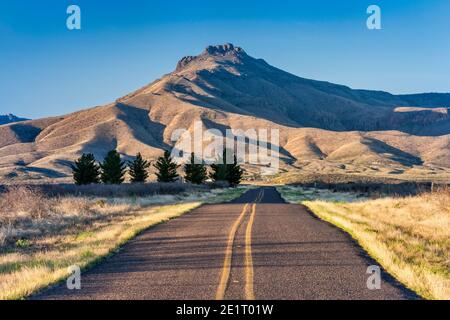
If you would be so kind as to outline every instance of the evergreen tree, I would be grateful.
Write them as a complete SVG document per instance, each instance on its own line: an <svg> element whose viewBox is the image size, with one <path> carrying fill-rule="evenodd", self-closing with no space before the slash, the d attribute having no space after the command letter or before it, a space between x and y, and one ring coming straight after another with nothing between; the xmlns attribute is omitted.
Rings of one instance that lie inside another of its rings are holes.
<svg viewBox="0 0 450 320"><path fill-rule="evenodd" d="M227 181L228 173L227 174L226 155L226 150L224 150L223 153L222 157L218 158L216 162L211 165L212 172L210 173L210 177L213 181L217 182L218 181Z"/></svg>
<svg viewBox="0 0 450 320"><path fill-rule="evenodd" d="M227 181L233 186L239 185L242 179L244 171L238 164L236 155L234 155L234 159L233 164L231 164L227 165Z"/></svg>
<svg viewBox="0 0 450 320"><path fill-rule="evenodd" d="M75 165L72 166L73 176L76 185L86 185L94 183L99 183L100 169L96 162L94 155L90 153L86 154L83 154L80 158L75 161Z"/></svg>
<svg viewBox="0 0 450 320"><path fill-rule="evenodd" d="M146 181L148 177L148 168L150 167L150 163L142 158L142 154L138 153L133 161L129 161L128 163L129 173L131 177L131 182L134 183L142 183Z"/></svg>
<svg viewBox="0 0 450 320"><path fill-rule="evenodd" d="M123 183L124 179L124 175L126 170L124 162L121 161L120 154L115 150L111 150L107 155L104 160L102 164L100 164L101 170L101 181L106 184L119 184Z"/></svg>
<svg viewBox="0 0 450 320"><path fill-rule="evenodd" d="M207 170L202 161L201 165L200 163L195 163L196 161L195 154L191 153L190 163L185 164L184 168L186 181L188 181L194 184L200 184L204 183L207 178Z"/></svg>
<svg viewBox="0 0 450 320"><path fill-rule="evenodd" d="M227 163L228 150L224 149L222 157L218 159L216 163L211 165L212 171L210 177L215 181L225 181L229 182L233 186L238 185L241 181L244 172L241 168L237 163L237 158L234 154L234 159L233 163Z"/></svg>
<svg viewBox="0 0 450 320"><path fill-rule="evenodd" d="M178 178L179 176L177 172L177 168L179 167L172 159L168 150L164 151L164 156L158 158L157 163L153 166L159 171L156 173L157 177L157 181L160 182L175 182Z"/></svg>
<svg viewBox="0 0 450 320"><path fill-rule="evenodd" d="M212 171L210 175L211 179L215 181L226 181L230 183L230 185L235 186L241 182L244 170L237 164L237 158L235 154L233 163L227 163L227 155L228 151L225 149L223 152L222 158L219 158L217 162L211 165Z"/></svg>

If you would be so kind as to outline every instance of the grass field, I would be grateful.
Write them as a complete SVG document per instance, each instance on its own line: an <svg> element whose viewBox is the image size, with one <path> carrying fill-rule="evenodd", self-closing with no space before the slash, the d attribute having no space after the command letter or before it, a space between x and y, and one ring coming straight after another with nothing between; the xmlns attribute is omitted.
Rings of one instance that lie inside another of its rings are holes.
<svg viewBox="0 0 450 320"><path fill-rule="evenodd" d="M392 197L376 199L369 199L348 194L342 194L295 187L280 187L279 190L287 201L294 203L303 203L313 211L318 217L339 227L351 234L369 254L379 262L383 267L400 281L425 298L432 299L450 299L450 192L445 190L408 197Z"/></svg>
<svg viewBox="0 0 450 320"><path fill-rule="evenodd" d="M152 226L177 217L205 203L225 202L235 198L242 194L247 188L225 189L216 189L207 191L184 193L173 195L162 195L139 197L105 198L72 196L48 197L37 191L23 187L16 187L0 196L0 299L21 299L49 285L66 278L69 274L68 267L75 265L84 268L96 263L102 258L112 253L122 245L142 231Z"/></svg>
<svg viewBox="0 0 450 320"><path fill-rule="evenodd" d="M388 174L368 169L361 172L351 172L347 166L345 170L333 170L326 172L320 169L312 170L287 170L275 176L268 177L267 182L271 184L287 185L292 184L332 184L366 184L369 186L378 184L382 184L386 186L391 186L402 183L407 183L420 185L433 183L438 184L450 184L450 169L445 169L433 171L428 171L424 169L410 169L401 174L395 173Z"/></svg>

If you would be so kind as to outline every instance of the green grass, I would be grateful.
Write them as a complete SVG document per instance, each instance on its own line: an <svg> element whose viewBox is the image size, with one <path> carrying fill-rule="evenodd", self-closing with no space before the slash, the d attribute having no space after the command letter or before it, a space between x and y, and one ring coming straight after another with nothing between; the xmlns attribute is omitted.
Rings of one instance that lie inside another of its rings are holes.
<svg viewBox="0 0 450 320"><path fill-rule="evenodd" d="M30 241L29 241L26 239L18 239L15 244L17 246L15 247L22 248L26 248L30 246Z"/></svg>

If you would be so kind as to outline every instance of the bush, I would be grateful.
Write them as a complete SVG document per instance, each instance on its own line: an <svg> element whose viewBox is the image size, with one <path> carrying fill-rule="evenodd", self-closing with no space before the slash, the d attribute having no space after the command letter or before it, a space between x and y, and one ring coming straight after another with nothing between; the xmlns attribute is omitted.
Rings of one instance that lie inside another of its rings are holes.
<svg viewBox="0 0 450 320"><path fill-rule="evenodd" d="M42 192L34 188L23 186L17 187L8 187L0 198L0 222L8 224L12 220L14 219L14 215L21 214L25 214L34 219L40 219L45 217L49 211L49 202Z"/></svg>
<svg viewBox="0 0 450 320"><path fill-rule="evenodd" d="M13 232L12 229L11 225L0 226L0 247L4 245L12 235Z"/></svg>
<svg viewBox="0 0 450 320"><path fill-rule="evenodd" d="M205 185L195 185L178 182L170 183L160 183L155 182L151 183L142 183L114 185L103 185L105 184L91 185L57 184L48 184L25 186L27 188L33 191L49 197L70 196L76 196L99 197L103 198L112 197L122 197L139 196L137 197L151 196L161 194L173 195L187 192L203 190L208 191L209 187ZM0 199L2 194L0 189Z"/></svg>

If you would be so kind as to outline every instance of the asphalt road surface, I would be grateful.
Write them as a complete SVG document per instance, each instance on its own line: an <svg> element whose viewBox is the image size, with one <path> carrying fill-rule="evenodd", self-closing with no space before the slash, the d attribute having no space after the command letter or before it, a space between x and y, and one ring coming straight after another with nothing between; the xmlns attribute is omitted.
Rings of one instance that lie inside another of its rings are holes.
<svg viewBox="0 0 450 320"><path fill-rule="evenodd" d="M370 290L366 284L370 276L367 272L368 267L376 264L348 235L335 227L318 219L303 206L285 203L275 188L269 187L251 190L232 203L203 206L179 218L149 229L127 244L116 254L89 270L82 273L80 290L69 290L64 282L37 295L32 299L106 299L171 300L176 299L199 300L223 299L228 300L279 299L413 299L417 297L387 274L382 272L380 289Z"/></svg>

